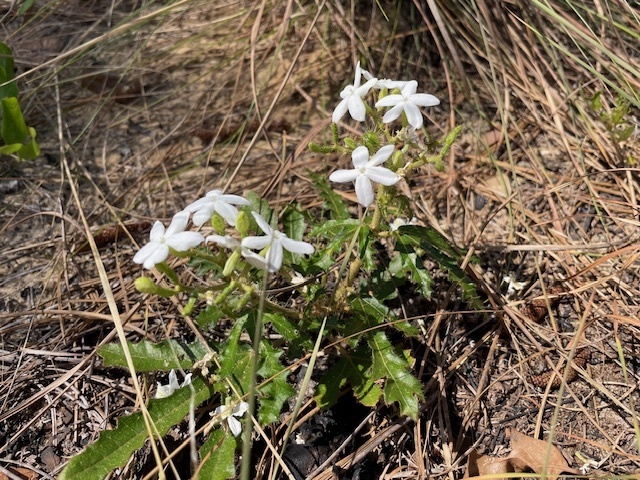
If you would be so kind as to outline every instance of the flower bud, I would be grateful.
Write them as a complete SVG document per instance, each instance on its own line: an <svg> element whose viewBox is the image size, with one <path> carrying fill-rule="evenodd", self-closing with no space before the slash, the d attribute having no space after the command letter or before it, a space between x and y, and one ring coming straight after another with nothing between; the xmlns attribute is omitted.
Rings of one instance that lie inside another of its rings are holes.
<svg viewBox="0 0 640 480"><path fill-rule="evenodd" d="M154 282L151 278L147 277L140 277L135 280L134 284L137 290L142 293L150 294L154 294L163 297L169 298L176 294L177 292L171 289L161 287Z"/></svg>
<svg viewBox="0 0 640 480"><path fill-rule="evenodd" d="M350 150L354 150L356 149L358 145L357 144L353 139L349 138L345 138L344 141L345 146Z"/></svg>
<svg viewBox="0 0 640 480"><path fill-rule="evenodd" d="M222 274L225 278L226 277L230 276L233 272L238 262L241 257L240 250L235 250L229 257L226 262Z"/></svg>
<svg viewBox="0 0 640 480"><path fill-rule="evenodd" d="M219 213L215 212L211 218L210 222L216 233L220 235L224 235L226 227L225 221Z"/></svg>
<svg viewBox="0 0 640 480"><path fill-rule="evenodd" d="M369 152L377 152L380 148L380 139L377 133L372 131L367 131L363 137L364 141L364 145L368 148Z"/></svg>
<svg viewBox="0 0 640 480"><path fill-rule="evenodd" d="M243 239L247 235L250 227L250 220L248 216L245 211L241 210L238 215L236 222L236 228L240 234Z"/></svg>
<svg viewBox="0 0 640 480"><path fill-rule="evenodd" d="M308 146L311 151L315 153L327 154L335 151L335 146L331 145L320 145L313 142L310 142Z"/></svg>
<svg viewBox="0 0 640 480"><path fill-rule="evenodd" d="M395 151L392 157L391 166L391 170L396 171L403 167L404 167L405 163L404 154L401 150L396 150L398 151Z"/></svg>

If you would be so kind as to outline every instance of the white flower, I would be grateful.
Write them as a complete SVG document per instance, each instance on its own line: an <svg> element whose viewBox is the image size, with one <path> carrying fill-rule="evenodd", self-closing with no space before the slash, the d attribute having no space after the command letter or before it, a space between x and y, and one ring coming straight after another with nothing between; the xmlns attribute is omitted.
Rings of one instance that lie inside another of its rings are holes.
<svg viewBox="0 0 640 480"><path fill-rule="evenodd" d="M360 146L355 149L352 154L352 161L355 168L351 170L337 170L330 175L329 180L340 183L355 181L355 190L358 201L362 206L367 207L373 202L374 198L373 188L371 182L372 181L388 186L393 185L401 179L397 174L386 168L378 166L383 163L390 157L394 150L394 145L388 145L383 147L369 159L369 152L366 146Z"/></svg>
<svg viewBox="0 0 640 480"><path fill-rule="evenodd" d="M226 419L230 430L235 437L241 434L242 428L240 421L233 417L242 417L249 407L248 403L244 402L240 402L232 408L230 413L227 405L221 405L214 410L214 416L219 416L221 421L222 420Z"/></svg>
<svg viewBox="0 0 640 480"><path fill-rule="evenodd" d="M364 85L360 85L362 73L359 62L357 63L355 74L354 84L345 87L340 94L342 101L335 107L332 117L333 123L337 123L344 115L348 111L354 120L361 122L365 120L366 109L362 99L378 80L374 78L369 79Z"/></svg>
<svg viewBox="0 0 640 480"><path fill-rule="evenodd" d="M211 219L212 215L216 212L231 226L235 226L238 215L238 209L233 205L249 205L250 202L242 197L237 195L224 194L221 190L212 190L207 193L206 196L197 200L185 208L185 211L192 213L195 212L193 216L193 223L199 227Z"/></svg>
<svg viewBox="0 0 640 480"><path fill-rule="evenodd" d="M153 268L156 264L166 260L169 254L169 248L179 251L186 251L200 244L205 238L198 232L184 232L189 219L189 213L183 211L175 214L167 230L159 220L155 222L150 233L150 241L140 250L136 254L133 259L134 263L143 264L144 268L149 269Z"/></svg>
<svg viewBox="0 0 640 480"><path fill-rule="evenodd" d="M248 263L254 267L260 269L265 270L269 267L266 258L259 255L245 247L242 246L241 242L230 236L211 235L206 238L206 243L212 242L229 249L233 251L239 251Z"/></svg>
<svg viewBox="0 0 640 480"><path fill-rule="evenodd" d="M157 387L156 392L154 398L165 398L171 396L174 392L174 391L187 385L191 383L192 373L185 375L183 383L180 385L178 384L177 377L175 370L171 370L169 374L169 382L167 385L163 385L159 382L157 382Z"/></svg>
<svg viewBox="0 0 640 480"><path fill-rule="evenodd" d="M399 117L404 110L408 121L415 129L421 128L423 124L423 117L418 107L435 106L441 102L435 96L428 94L416 94L418 82L413 80L408 82L402 89L400 94L395 94L389 95L379 100L375 105L377 108L382 107L393 107L383 115L383 123L390 123Z"/></svg>
<svg viewBox="0 0 640 480"><path fill-rule="evenodd" d="M389 90L398 89L402 90L408 81L396 81L388 79L376 79L376 83L374 84L372 88L379 89L385 88ZM372 74L365 70L361 68L362 75L366 78L364 79L370 80L374 78Z"/></svg>
<svg viewBox="0 0 640 480"><path fill-rule="evenodd" d="M244 238L241 243L243 249L261 250L268 247L266 255L266 269L271 272L275 272L279 270L282 264L283 258L283 248L293 253L311 255L314 251L314 247L308 243L291 239L285 234L279 231L272 229L263 217L255 212L251 212L260 228L266 235L258 237L254 236ZM243 255L249 262L249 259L243 250ZM260 256L254 253L253 256Z"/></svg>

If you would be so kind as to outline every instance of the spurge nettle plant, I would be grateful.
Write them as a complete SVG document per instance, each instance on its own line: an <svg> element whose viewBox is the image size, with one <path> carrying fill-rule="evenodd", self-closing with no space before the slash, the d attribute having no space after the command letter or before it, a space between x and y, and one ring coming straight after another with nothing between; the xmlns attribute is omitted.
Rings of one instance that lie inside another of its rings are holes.
<svg viewBox="0 0 640 480"><path fill-rule="evenodd" d="M176 297L183 305L184 319L193 318L198 340L189 343L169 338L157 344L146 340L127 344L137 372L165 378L160 372L169 372L167 385L161 382L149 392L147 407L157 439L189 415L193 419L195 407L206 402L212 414L202 429L192 433L193 478L227 478L235 475L238 458L250 458L251 439L260 426L279 423L285 404L294 423L311 377L315 383L315 402L322 408L331 407L346 388L366 407L383 403L395 407L398 414L418 418L423 397L422 384L413 374L413 359L404 339L420 335L423 319L404 318L396 307L400 291L429 298L433 275L425 266L426 259L440 266L462 289L464 298L477 305L474 287L459 266L462 254L432 228L418 225L409 201L397 187L409 188L411 176L425 166L441 170L445 158L461 129L457 128L439 140L423 132L423 108L440 104L435 96L418 92L417 81L379 80L357 65L353 84L346 86L333 113L329 142L309 144L313 153L327 155L335 162L344 157L351 160L351 168L333 168L328 177L310 173L323 206L309 211L294 203L277 212L255 194L233 195L214 189L175 215L168 226L159 221L152 228L149 241L132 259L147 270L157 269L165 279L143 275L134 283L140 292L162 297ZM99 439L70 462L60 478L101 478L124 463L149 437L142 413L121 418L116 429L102 432ZM125 349L118 343L99 348L105 367L127 367ZM343 135L340 125L346 114L360 124L359 135ZM309 365L301 385L291 373L305 361ZM314 369L319 350L324 351L322 369ZM249 462L242 462L243 478L249 478ZM179 384L176 370L182 372L183 382ZM283 450L292 428L282 440ZM242 444L242 457L235 451Z"/></svg>

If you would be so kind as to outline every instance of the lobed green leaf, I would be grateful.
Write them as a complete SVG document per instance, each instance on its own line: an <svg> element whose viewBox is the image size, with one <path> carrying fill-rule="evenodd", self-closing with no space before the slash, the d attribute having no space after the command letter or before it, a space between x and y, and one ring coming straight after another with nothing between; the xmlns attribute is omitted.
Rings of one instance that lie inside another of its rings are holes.
<svg viewBox="0 0 640 480"><path fill-rule="evenodd" d="M139 372L166 371L173 369L191 369L194 363L203 358L208 351L200 342L186 343L171 339L167 339L159 343L143 340L138 343L127 342L127 347L132 357L135 369ZM109 343L98 348L98 354L103 358L105 366L127 368L127 363L121 343Z"/></svg>

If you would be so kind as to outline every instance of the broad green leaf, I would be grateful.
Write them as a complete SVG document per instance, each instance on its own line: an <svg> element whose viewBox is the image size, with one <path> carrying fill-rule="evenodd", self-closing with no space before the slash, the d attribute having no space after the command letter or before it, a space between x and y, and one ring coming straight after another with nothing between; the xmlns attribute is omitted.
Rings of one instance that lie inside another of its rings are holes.
<svg viewBox="0 0 640 480"><path fill-rule="evenodd" d="M301 242L304 238L304 234L307 227L307 223L304 215L299 206L295 205L288 205L283 213L282 220L284 233L290 238Z"/></svg>
<svg viewBox="0 0 640 480"><path fill-rule="evenodd" d="M407 415L416 420L419 412L419 399L423 399L422 387L420 382L411 374L409 362L403 357L398 355L384 332L378 331L371 335L367 339L373 353L372 379L383 379L385 383L383 388L385 403L390 404L397 402L403 415Z"/></svg>
<svg viewBox="0 0 640 480"><path fill-rule="evenodd" d="M199 327L205 329L209 328L213 328L224 315L223 311L216 305L208 305L205 310L201 311L198 315L196 321Z"/></svg>
<svg viewBox="0 0 640 480"><path fill-rule="evenodd" d="M199 450L201 460L201 464L196 476L196 480L225 480L235 477L235 452L237 445L237 439L232 435L220 427L212 432L210 436Z"/></svg>
<svg viewBox="0 0 640 480"><path fill-rule="evenodd" d="M261 215L272 228L277 229L278 225L278 219L273 210L269 207L268 202L257 195L256 193L250 191L245 194L245 198L251 203L248 206L244 208L247 213L252 225L253 225L257 235L263 235L263 232L258 228L250 211L253 211Z"/></svg>
<svg viewBox="0 0 640 480"><path fill-rule="evenodd" d="M286 401L296 393L294 389L288 383L287 378L289 371L284 368L279 360L284 352L263 340L261 349L262 363L257 373L263 380L267 380L266 384L259 388L259 399L260 407L258 413L259 423L266 424L277 421L283 406Z"/></svg>
<svg viewBox="0 0 640 480"><path fill-rule="evenodd" d="M306 331L300 329L287 318L280 314L265 312L264 315L264 321L270 323L274 328L289 344L288 357L292 359L298 357L302 352L302 348L312 349L312 342Z"/></svg>
<svg viewBox="0 0 640 480"><path fill-rule="evenodd" d="M418 287L421 294L427 299L431 297L431 292L432 278L428 271L424 268L424 261L414 253L410 253L398 252L397 256L393 260L388 267L394 277L398 277L401 275L408 274L414 284Z"/></svg>
<svg viewBox="0 0 640 480"><path fill-rule="evenodd" d="M148 434L141 412L129 416L120 418L116 429L103 431L96 442L71 459L59 477L59 480L100 480L105 478L112 470L125 464L134 451L142 447L148 438ZM175 391L170 397L159 399L154 399L149 402L148 410L155 427L161 436L165 435L171 427L181 422L189 412L192 401L192 393L190 388L185 387ZM193 404L197 406L211 397L212 391L200 377L196 377L191 384L195 392Z"/></svg>
<svg viewBox="0 0 640 480"><path fill-rule="evenodd" d="M343 238L348 238L354 235L360 225L360 221L356 219L347 219L345 220L330 220L312 229L310 233L312 237L326 236L330 239L331 237L339 235Z"/></svg>
<svg viewBox="0 0 640 480"><path fill-rule="evenodd" d="M148 372L160 370L165 371L173 369L191 369L194 363L202 359L208 351L200 342L196 342L188 344L170 339L158 343L144 340L138 343L127 342L128 348L131 354L136 371L141 372ZM103 357L105 366L127 368L127 363L121 343L109 343L98 348L98 354Z"/></svg>
<svg viewBox="0 0 640 480"><path fill-rule="evenodd" d="M347 219L351 217L347 206L342 197L333 190L327 181L327 177L312 173L310 175L316 187L319 191L321 198L325 201L324 208L329 211L332 219L337 220Z"/></svg>

